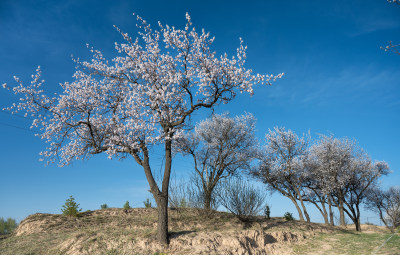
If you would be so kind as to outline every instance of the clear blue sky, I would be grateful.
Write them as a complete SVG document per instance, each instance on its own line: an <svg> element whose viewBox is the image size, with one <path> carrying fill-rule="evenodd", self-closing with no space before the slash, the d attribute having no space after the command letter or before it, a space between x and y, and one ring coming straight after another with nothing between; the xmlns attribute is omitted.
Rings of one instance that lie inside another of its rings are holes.
<svg viewBox="0 0 400 255"><path fill-rule="evenodd" d="M326 134L331 132L338 137L354 137L373 159L387 161L394 172L383 180L384 187L400 184L400 127L400 56L380 50L391 40L400 43L400 5L388 4L385 0L291 1L124 1L43 1L1 0L0 5L0 82L14 85L12 77L16 75L28 83L37 66L42 67L46 91L60 92L59 83L72 80L74 65L70 54L86 60L90 55L84 44L88 43L101 51L108 57L114 57L114 41L121 42L121 36L113 29L114 24L132 35L136 32L133 11L154 25L159 20L164 24L182 27L185 23L185 13L189 11L194 25L198 30L204 28L216 37L214 49L218 53L235 53L241 36L248 47L247 66L260 73L285 73L284 77L269 87L257 87L253 98L246 94L241 95L234 101L218 108L217 112L229 111L233 116L247 111L253 113L257 119L257 136L262 140L267 129L279 125L301 133L310 130L314 138L320 133ZM121 207L127 199L134 206L143 206L142 202L151 195L142 169L131 159L123 161L107 160L105 156L100 156L62 168L52 165L46 167L40 162L38 153L44 148L44 143L27 130L30 125L28 120L0 112L0 217L12 217L20 221L28 215L38 212L57 213L69 195L73 195L84 210L98 209L103 202L112 207ZM281 216L287 211L296 212L288 199L275 195L269 198L273 216ZM177 178L185 177L192 170L191 160L178 157L173 164ZM6 90L0 90L0 108L6 107L15 100ZM158 171L162 157L158 154L153 157L154 167ZM362 220L374 221L372 213L363 213ZM322 219L314 209L311 216L315 222ZM206 116L200 114L195 117L200 119Z"/></svg>

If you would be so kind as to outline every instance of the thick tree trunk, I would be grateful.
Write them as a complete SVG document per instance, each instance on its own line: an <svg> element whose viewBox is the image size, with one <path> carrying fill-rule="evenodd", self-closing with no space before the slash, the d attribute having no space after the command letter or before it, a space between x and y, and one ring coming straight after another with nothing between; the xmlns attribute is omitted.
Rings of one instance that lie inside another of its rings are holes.
<svg viewBox="0 0 400 255"><path fill-rule="evenodd" d="M168 236L168 196L163 195L165 194L160 194L158 198L156 198L157 203L158 217L157 234L157 238L160 243L164 245L168 245L169 241Z"/></svg>
<svg viewBox="0 0 400 255"><path fill-rule="evenodd" d="M356 222L356 231L357 231L361 232L361 228L360 219L361 218L357 217Z"/></svg>
<svg viewBox="0 0 400 255"><path fill-rule="evenodd" d="M357 204L356 207L356 222L357 222L356 226L356 230L361 232L360 216L359 206Z"/></svg>
<svg viewBox="0 0 400 255"><path fill-rule="evenodd" d="M150 192L152 193L155 200L157 204L158 217L157 236L159 242L163 245L168 246L169 242L168 235L168 193L172 162L172 147L171 140L165 139L165 159L164 174L162 184L162 189L161 192L154 178L150 167L148 151L145 145L142 146L143 158L142 160L137 154L133 153L132 155L135 159L143 168L150 187ZM168 134L168 130L165 132Z"/></svg>
<svg viewBox="0 0 400 255"><path fill-rule="evenodd" d="M204 198L204 208L208 213L211 209L211 204L212 196L212 192L207 190L207 192L205 189Z"/></svg>
<svg viewBox="0 0 400 255"><path fill-rule="evenodd" d="M165 159L164 174L162 184L162 191L160 195L158 209L158 239L161 244L165 245L169 245L168 230L168 201L169 187L170 177L172 165L172 144L171 139L165 139ZM164 132L168 134L167 130Z"/></svg>
<svg viewBox="0 0 400 255"><path fill-rule="evenodd" d="M149 180L150 188L150 192L152 193L157 205L158 218L157 233L157 238L159 242L163 245L164 245L168 246L169 242L168 235L168 188L166 193L162 192L160 192L158 187L152 175L151 176L151 171L149 166L144 166L145 171L147 179Z"/></svg>

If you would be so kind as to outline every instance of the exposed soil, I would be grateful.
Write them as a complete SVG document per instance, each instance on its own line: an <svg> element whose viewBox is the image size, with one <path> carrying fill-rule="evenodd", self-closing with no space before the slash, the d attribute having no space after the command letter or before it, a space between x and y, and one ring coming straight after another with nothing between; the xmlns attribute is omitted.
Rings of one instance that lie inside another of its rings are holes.
<svg viewBox="0 0 400 255"><path fill-rule="evenodd" d="M292 250L292 246L300 244L321 233L330 233L337 232L338 228L315 223L303 223L296 221L286 221L281 218L275 218L268 220L262 217L255 218L252 222L242 223L228 213L216 212L211 218L202 216L194 209L171 210L169 214L170 244L167 249L159 245L155 239L157 216L156 210L140 208L124 210L124 209L111 208L101 210L84 212L77 218L71 218L63 215L41 214L30 215L20 223L14 234L0 241L0 254L11 254L72 254L163 254L213 254L295 254Z"/></svg>

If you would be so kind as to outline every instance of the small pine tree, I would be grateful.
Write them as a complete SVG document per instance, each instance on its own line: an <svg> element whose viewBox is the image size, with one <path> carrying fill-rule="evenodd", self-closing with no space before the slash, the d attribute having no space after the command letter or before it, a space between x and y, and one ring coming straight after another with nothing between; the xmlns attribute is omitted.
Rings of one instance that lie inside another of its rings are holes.
<svg viewBox="0 0 400 255"><path fill-rule="evenodd" d="M0 218L0 234L10 234L16 229L18 225L15 220L16 219L8 218L6 221L4 218Z"/></svg>
<svg viewBox="0 0 400 255"><path fill-rule="evenodd" d="M146 209L147 208L152 208L152 206L151 202L149 198L147 198L146 201L143 202Z"/></svg>
<svg viewBox="0 0 400 255"><path fill-rule="evenodd" d="M129 200L128 202L127 200L123 207L125 209L130 209L131 208L129 204Z"/></svg>
<svg viewBox="0 0 400 255"><path fill-rule="evenodd" d="M188 207L187 204L186 200L183 196L180 202L180 208L187 208Z"/></svg>
<svg viewBox="0 0 400 255"><path fill-rule="evenodd" d="M66 200L65 204L63 205L61 210L63 214L72 217L77 217L79 213L82 209L79 208L79 204L76 203L74 198L71 195L70 198Z"/></svg>
<svg viewBox="0 0 400 255"><path fill-rule="evenodd" d="M293 213L288 212L287 211L284 215L285 220L290 221L294 220L294 218L292 214Z"/></svg>
<svg viewBox="0 0 400 255"><path fill-rule="evenodd" d="M264 212L267 220L268 219L269 221L270 217L270 209L269 205L266 205L265 207L265 211Z"/></svg>
<svg viewBox="0 0 400 255"><path fill-rule="evenodd" d="M106 204L102 204L101 207L101 209L107 209L108 207L108 205Z"/></svg>

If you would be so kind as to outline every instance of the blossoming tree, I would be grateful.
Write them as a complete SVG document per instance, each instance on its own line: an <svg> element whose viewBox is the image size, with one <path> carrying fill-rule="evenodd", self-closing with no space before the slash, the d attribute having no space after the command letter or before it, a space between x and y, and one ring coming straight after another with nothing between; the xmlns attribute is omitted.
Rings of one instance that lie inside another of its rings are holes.
<svg viewBox="0 0 400 255"><path fill-rule="evenodd" d="M309 137L310 136L304 135L300 137L291 130L287 130L283 127L275 127L274 130L270 130L266 135L266 142L267 144L260 153L260 163L252 170L251 174L258 179L265 183L270 191L277 191L286 197L290 199L295 206L299 215L300 221L304 221L303 212L308 222L310 222L310 218L305 206L303 199L304 187L304 183L306 179L303 163L307 153ZM300 201L301 209L297 202L297 198Z"/></svg>
<svg viewBox="0 0 400 255"><path fill-rule="evenodd" d="M389 173L389 167L387 163L383 161L377 161L373 162L365 151L357 145L356 141L345 138L335 138L332 136L327 136L321 135L319 141L311 147L309 156L307 159L308 165L312 164L310 177L316 183L314 191L322 195L324 198L320 200L322 207L327 200L330 214L332 203L339 209L340 225L346 225L345 220L345 213L348 215L355 225L357 231L361 231L360 218L360 205L365 201L370 187L376 186L380 177Z"/></svg>
<svg viewBox="0 0 400 255"><path fill-rule="evenodd" d="M253 84L267 84L283 75L268 75L252 74L252 70L245 68L246 48L241 41L235 57L228 57L226 53L219 57L210 48L214 40L203 30L198 34L191 22L190 16L186 14L187 24L182 30L159 23L157 29L153 30L149 24L138 16L138 37L134 39L116 28L123 37L126 43L116 44L117 56L110 61L105 58L100 51L92 49L93 57L90 61L75 60L77 64L77 70L73 76L75 80L61 85L63 92L51 98L43 93L40 67L30 84L26 86L15 76L18 85L12 88L14 93L21 96L19 103L7 108L13 112L21 111L34 118L32 125L41 129L39 136L48 143L48 148L40 154L50 163L58 161L62 167L69 164L74 160L87 159L95 154L107 153L110 158L121 158L132 156L143 169L158 208L158 240L163 244L168 244L168 219L167 215L168 193L171 169L173 144L187 124L187 120L192 113L202 108L212 108L220 103L227 103L235 98L237 92L253 93ZM162 182L159 188L154 178L150 164L150 147L161 144L165 153L165 162ZM12 89L4 83L3 88Z"/></svg>

